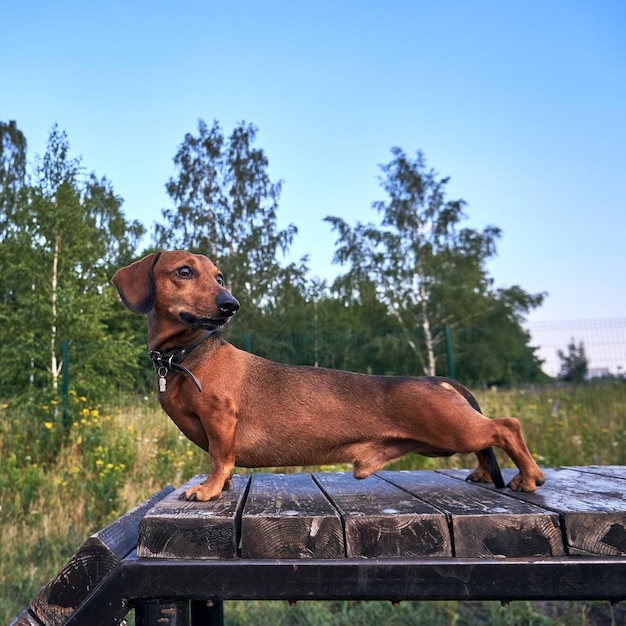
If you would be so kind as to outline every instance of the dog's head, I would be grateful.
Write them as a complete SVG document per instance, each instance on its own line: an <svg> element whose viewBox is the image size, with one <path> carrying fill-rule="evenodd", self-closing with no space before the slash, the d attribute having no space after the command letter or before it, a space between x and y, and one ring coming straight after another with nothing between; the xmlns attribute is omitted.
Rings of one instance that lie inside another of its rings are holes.
<svg viewBox="0 0 626 626"><path fill-rule="evenodd" d="M154 312L159 319L167 319L174 323L179 322L193 328L216 329L225 325L239 309L239 303L232 295L224 283L224 277L220 271L206 256L193 254L185 251L168 251L151 254L136 262L119 270L112 279L125 305L132 311L138 314L150 314Z"/></svg>

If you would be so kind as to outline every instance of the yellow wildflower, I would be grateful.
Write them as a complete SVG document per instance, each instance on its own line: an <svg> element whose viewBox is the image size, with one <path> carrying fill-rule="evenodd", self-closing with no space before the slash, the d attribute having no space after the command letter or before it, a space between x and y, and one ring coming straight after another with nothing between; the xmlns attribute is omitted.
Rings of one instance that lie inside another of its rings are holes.
<svg viewBox="0 0 626 626"><path fill-rule="evenodd" d="M48 421L44 422L44 427L48 430L52 430L53 428L53 423Z"/></svg>

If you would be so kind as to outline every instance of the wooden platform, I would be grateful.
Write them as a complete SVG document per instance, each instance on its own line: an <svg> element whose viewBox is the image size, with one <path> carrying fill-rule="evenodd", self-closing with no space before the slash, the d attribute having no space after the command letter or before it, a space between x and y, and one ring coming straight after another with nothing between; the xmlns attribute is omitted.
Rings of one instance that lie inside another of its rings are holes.
<svg viewBox="0 0 626 626"><path fill-rule="evenodd" d="M546 484L531 495L465 482L468 471L383 471L361 482L344 473L294 474L258 474L234 477L233 488L217 502L188 502L178 499L183 490L205 478L199 475L177 490L169 487L89 539L13 623L18 626L115 624L134 607L142 624L161 624L168 615L180 614L180 623L220 623L218 617L206 618L207 600L218 610L223 600L421 600L621 600L626 598L626 466L590 467L545 469ZM512 478L513 470L504 470L505 480Z"/></svg>
<svg viewBox="0 0 626 626"><path fill-rule="evenodd" d="M218 501L207 503L184 502L178 499L183 490L205 478L198 476L163 499L145 515L139 526L137 550L138 557L180 559L256 559L425 558L442 557L475 558L558 557L569 555L626 555L626 466L546 469L546 484L531 495L465 482L468 471L384 471L359 482L350 474L337 473L235 476L233 488ZM514 472L505 470L505 481L511 478Z"/></svg>

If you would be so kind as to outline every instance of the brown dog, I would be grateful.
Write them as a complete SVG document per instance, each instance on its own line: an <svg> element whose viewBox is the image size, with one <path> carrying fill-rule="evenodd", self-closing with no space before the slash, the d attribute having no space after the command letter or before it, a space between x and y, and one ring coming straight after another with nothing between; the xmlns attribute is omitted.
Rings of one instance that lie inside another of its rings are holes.
<svg viewBox="0 0 626 626"><path fill-rule="evenodd" d="M508 485L513 489L532 492L545 480L522 438L519 422L513 418L487 419L468 390L452 380L435 377L396 377L374 376L318 368L277 364L238 349L225 341L219 332L240 307L228 290L219 269L206 257L179 250L152 254L118 271L113 280L125 305L133 312L148 315L148 344L159 382L159 399L163 408L187 437L210 454L210 471L205 482L189 489L184 495L188 500L216 500L224 488L228 488L235 466L248 467L289 466L353 463L355 478L364 478L410 451L429 456L446 456L456 452L477 454L479 465L469 479L504 486L491 446L501 447L521 470Z"/></svg>

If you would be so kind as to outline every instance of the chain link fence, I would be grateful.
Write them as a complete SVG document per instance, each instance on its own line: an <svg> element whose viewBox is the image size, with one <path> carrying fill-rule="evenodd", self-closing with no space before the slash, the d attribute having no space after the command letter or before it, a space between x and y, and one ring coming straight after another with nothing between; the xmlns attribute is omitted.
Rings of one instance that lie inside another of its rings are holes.
<svg viewBox="0 0 626 626"><path fill-rule="evenodd" d="M582 342L588 362L588 378L595 378L612 375L622 377L626 374L626 318L610 318L590 320L527 323L525 327L531 334L531 345L538 346L537 354L544 361L543 370L551 376L557 376L561 370L561 360L558 355L559 350L567 355L569 345L573 343L578 347Z"/></svg>

